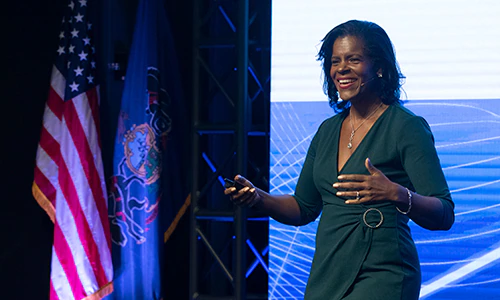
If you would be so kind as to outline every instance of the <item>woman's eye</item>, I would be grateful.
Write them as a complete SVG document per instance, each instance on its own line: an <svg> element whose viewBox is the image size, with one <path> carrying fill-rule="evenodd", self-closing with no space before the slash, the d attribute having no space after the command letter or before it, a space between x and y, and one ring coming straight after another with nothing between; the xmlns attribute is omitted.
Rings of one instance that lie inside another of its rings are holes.
<svg viewBox="0 0 500 300"><path fill-rule="evenodd" d="M350 61L354 63L359 63L361 60L358 58L351 58Z"/></svg>

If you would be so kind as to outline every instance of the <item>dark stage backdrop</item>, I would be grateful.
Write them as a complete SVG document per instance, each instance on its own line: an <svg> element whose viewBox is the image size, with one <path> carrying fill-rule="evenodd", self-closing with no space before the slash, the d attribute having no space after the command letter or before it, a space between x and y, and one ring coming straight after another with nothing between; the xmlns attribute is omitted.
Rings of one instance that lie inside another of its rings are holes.
<svg viewBox="0 0 500 300"><path fill-rule="evenodd" d="M53 226L50 220L31 195L31 188L35 158L43 111L48 91L52 61L58 40L57 32L60 25L63 0L45 1L9 2L8 8L2 8L2 15L3 49L8 51L2 51L4 65L2 79L3 106L1 116L1 121L3 132L1 145L0 166L4 173L0 181L2 194L0 199L2 215L0 219L0 289L5 299L41 299L48 298L49 286L50 262Z"/></svg>

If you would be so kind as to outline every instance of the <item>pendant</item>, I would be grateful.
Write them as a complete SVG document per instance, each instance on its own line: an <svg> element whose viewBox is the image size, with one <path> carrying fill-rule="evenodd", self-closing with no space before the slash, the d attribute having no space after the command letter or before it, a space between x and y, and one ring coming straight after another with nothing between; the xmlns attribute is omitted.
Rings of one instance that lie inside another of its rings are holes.
<svg viewBox="0 0 500 300"><path fill-rule="evenodd" d="M352 142L355 132L354 128L351 132L348 144L347 143L347 148L350 149L353 147Z"/></svg>

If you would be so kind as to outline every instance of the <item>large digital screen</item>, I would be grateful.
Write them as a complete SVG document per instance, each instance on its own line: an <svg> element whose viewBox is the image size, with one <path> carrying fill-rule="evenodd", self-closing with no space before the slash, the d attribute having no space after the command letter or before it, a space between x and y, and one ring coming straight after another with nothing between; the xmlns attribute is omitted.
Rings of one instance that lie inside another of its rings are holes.
<svg viewBox="0 0 500 300"><path fill-rule="evenodd" d="M500 1L440 0L352 0L348 1L328 0L274 0L272 11L271 118L270 189L273 194L293 193L310 142L321 122L334 114L322 89L322 74L320 62L315 60L322 39L331 28L349 19L368 20L377 23L387 31L395 47L397 59L406 78L402 93L405 106L428 121L434 134L436 148L456 206L456 222L450 231L428 231L411 222L412 234L418 250L422 268L421 299L500 299ZM307 281L314 251L315 233L319 221L300 227L284 225L270 219L269 299L302 299Z"/></svg>

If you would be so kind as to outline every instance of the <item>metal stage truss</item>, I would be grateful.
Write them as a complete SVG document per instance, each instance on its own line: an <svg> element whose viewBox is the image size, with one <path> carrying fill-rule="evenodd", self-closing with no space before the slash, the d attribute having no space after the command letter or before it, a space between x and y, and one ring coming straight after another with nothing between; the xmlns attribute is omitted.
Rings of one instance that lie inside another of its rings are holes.
<svg viewBox="0 0 500 300"><path fill-rule="evenodd" d="M190 237L190 280L189 289L190 299L267 299L268 259L268 218L251 209L235 207L223 193L223 178L241 174L264 190L268 190L269 174L270 59L271 1L228 0L224 1L195 0L193 10L193 72L192 135Z"/></svg>

